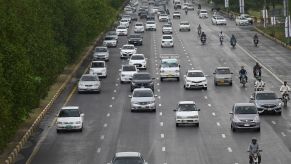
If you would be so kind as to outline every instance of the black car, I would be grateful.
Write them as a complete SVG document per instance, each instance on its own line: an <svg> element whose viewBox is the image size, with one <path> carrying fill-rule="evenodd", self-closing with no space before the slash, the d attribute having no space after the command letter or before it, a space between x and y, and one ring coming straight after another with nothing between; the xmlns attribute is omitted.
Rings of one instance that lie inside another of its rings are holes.
<svg viewBox="0 0 291 164"><path fill-rule="evenodd" d="M146 20L149 21L155 21L155 15L149 14L151 15L147 15Z"/></svg>
<svg viewBox="0 0 291 164"><path fill-rule="evenodd" d="M130 36L129 34L128 40L128 44L141 45L143 44L143 39L141 35L139 34L131 34Z"/></svg>
<svg viewBox="0 0 291 164"><path fill-rule="evenodd" d="M140 19L144 19L147 18L148 12L146 11L141 11L139 15L140 17Z"/></svg>
<svg viewBox="0 0 291 164"><path fill-rule="evenodd" d="M152 81L156 78L152 78L150 74L147 72L139 72L134 74L131 80L131 91L132 91L136 88L140 88L145 87L143 88L148 88L152 89L153 92L154 90L154 81Z"/></svg>
<svg viewBox="0 0 291 164"><path fill-rule="evenodd" d="M138 15L136 14L131 14L131 20L133 21L137 21L138 19Z"/></svg>

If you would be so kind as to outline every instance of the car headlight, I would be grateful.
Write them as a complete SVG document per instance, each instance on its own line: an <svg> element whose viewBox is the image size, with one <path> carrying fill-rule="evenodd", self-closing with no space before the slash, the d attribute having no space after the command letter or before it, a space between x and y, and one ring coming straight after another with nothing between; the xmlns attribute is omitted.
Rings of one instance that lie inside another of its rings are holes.
<svg viewBox="0 0 291 164"><path fill-rule="evenodd" d="M120 75L123 77L125 77L125 75L123 74Z"/></svg>
<svg viewBox="0 0 291 164"><path fill-rule="evenodd" d="M80 83L79 84L80 87L86 86L84 84Z"/></svg>
<svg viewBox="0 0 291 164"><path fill-rule="evenodd" d="M202 82L207 82L206 78L205 80L202 80Z"/></svg>
<svg viewBox="0 0 291 164"><path fill-rule="evenodd" d="M260 122L260 120L259 116L257 116L254 118L254 122Z"/></svg>
<svg viewBox="0 0 291 164"><path fill-rule="evenodd" d="M179 70L175 70L176 73L179 73Z"/></svg>
<svg viewBox="0 0 291 164"><path fill-rule="evenodd" d="M191 83L193 81L186 79L186 80L187 83Z"/></svg>
<svg viewBox="0 0 291 164"><path fill-rule="evenodd" d="M98 87L97 86L99 85L97 83L92 86Z"/></svg>
<svg viewBox="0 0 291 164"><path fill-rule="evenodd" d="M237 123L242 121L235 116L233 117L233 121Z"/></svg>
<svg viewBox="0 0 291 164"><path fill-rule="evenodd" d="M149 84L149 85L153 85L154 83L152 80Z"/></svg>
<svg viewBox="0 0 291 164"><path fill-rule="evenodd" d="M176 116L176 119L182 119L184 118L180 116Z"/></svg>
<svg viewBox="0 0 291 164"><path fill-rule="evenodd" d="M162 41L162 43L165 43L165 41Z"/></svg>
<svg viewBox="0 0 291 164"><path fill-rule="evenodd" d="M132 105L139 105L139 103L137 102L132 102Z"/></svg>
<svg viewBox="0 0 291 164"><path fill-rule="evenodd" d="M81 121L76 121L75 124L81 124Z"/></svg>
<svg viewBox="0 0 291 164"><path fill-rule="evenodd" d="M160 70L160 73L164 73L165 71L164 70Z"/></svg>
<svg viewBox="0 0 291 164"><path fill-rule="evenodd" d="M278 106L282 106L282 102L280 102L279 101Z"/></svg>
<svg viewBox="0 0 291 164"><path fill-rule="evenodd" d="M130 83L135 86L137 84L134 82Z"/></svg>
<svg viewBox="0 0 291 164"><path fill-rule="evenodd" d="M150 101L149 104L155 104L155 101Z"/></svg>
<svg viewBox="0 0 291 164"><path fill-rule="evenodd" d="M64 123L59 121L56 123L60 125Z"/></svg>

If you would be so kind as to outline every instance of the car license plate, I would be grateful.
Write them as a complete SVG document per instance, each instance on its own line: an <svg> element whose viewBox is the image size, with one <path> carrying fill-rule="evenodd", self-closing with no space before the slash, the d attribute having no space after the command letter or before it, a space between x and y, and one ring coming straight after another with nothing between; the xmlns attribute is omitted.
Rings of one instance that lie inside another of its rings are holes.
<svg viewBox="0 0 291 164"><path fill-rule="evenodd" d="M67 129L72 129L72 126L71 125L67 125L66 128Z"/></svg>
<svg viewBox="0 0 291 164"><path fill-rule="evenodd" d="M220 83L224 83L224 80L219 80Z"/></svg>
<svg viewBox="0 0 291 164"><path fill-rule="evenodd" d="M251 125L249 124L244 124L245 127L249 127Z"/></svg>

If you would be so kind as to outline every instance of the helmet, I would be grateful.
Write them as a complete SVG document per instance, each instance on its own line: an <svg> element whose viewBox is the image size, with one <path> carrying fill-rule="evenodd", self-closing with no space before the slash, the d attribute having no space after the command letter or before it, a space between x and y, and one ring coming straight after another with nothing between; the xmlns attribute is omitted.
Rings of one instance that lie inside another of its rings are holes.
<svg viewBox="0 0 291 164"><path fill-rule="evenodd" d="M219 32L222 33L222 32L223 31Z"/></svg>
<svg viewBox="0 0 291 164"><path fill-rule="evenodd" d="M284 81L284 84L287 85L287 81Z"/></svg>
<svg viewBox="0 0 291 164"><path fill-rule="evenodd" d="M252 143L256 143L257 141L257 139L256 138L252 138Z"/></svg>
<svg viewBox="0 0 291 164"><path fill-rule="evenodd" d="M241 69L244 69L244 66L241 66Z"/></svg>

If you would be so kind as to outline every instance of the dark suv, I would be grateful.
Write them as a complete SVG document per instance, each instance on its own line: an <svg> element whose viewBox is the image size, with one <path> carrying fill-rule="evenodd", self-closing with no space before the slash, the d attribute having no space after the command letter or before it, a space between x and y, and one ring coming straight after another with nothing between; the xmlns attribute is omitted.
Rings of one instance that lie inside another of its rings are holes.
<svg viewBox="0 0 291 164"><path fill-rule="evenodd" d="M132 91L136 88L140 88L145 87L143 88L148 88L152 89L153 92L154 90L154 81L152 81L156 78L152 78L150 74L147 72L139 72L135 74L134 74L131 80L131 91Z"/></svg>
<svg viewBox="0 0 291 164"><path fill-rule="evenodd" d="M143 44L143 39L141 35L139 34L131 34L128 38L128 44L141 45Z"/></svg>

